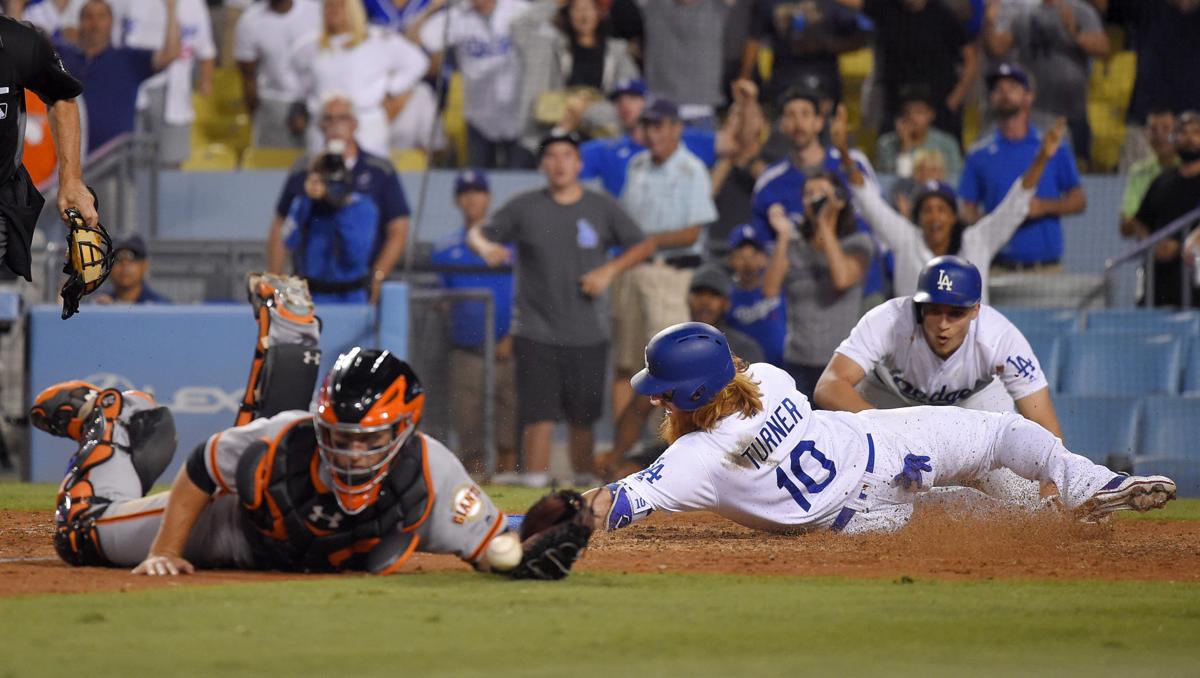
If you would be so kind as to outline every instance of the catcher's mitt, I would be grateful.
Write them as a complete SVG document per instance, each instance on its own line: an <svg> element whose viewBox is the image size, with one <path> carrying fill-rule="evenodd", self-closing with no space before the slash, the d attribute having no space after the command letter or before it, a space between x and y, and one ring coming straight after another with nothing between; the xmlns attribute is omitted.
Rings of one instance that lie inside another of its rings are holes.
<svg viewBox="0 0 1200 678"><path fill-rule="evenodd" d="M537 501L528 511L522 524L520 535L524 552L520 563L507 574L515 579L532 579L557 580L567 576L573 564L586 548L593 530L591 526L591 511L580 494L571 490L562 490L547 495Z"/></svg>
<svg viewBox="0 0 1200 678"><path fill-rule="evenodd" d="M63 308L61 317L65 320L77 312L82 297L93 292L103 284L111 271L114 257L112 240L99 222L95 228L88 226L77 209L68 207L66 214L68 219L67 246L67 259L62 270L68 277L61 290Z"/></svg>

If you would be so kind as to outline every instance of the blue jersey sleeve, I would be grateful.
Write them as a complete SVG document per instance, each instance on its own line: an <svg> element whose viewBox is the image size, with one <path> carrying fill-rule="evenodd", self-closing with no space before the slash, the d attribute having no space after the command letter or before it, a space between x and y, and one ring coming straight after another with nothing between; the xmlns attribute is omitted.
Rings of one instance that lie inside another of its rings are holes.
<svg viewBox="0 0 1200 678"><path fill-rule="evenodd" d="M290 174L286 180L283 188L277 201L275 210L278 217L283 218L287 216L295 198L303 194L303 186L306 175L306 171L298 171Z"/></svg>

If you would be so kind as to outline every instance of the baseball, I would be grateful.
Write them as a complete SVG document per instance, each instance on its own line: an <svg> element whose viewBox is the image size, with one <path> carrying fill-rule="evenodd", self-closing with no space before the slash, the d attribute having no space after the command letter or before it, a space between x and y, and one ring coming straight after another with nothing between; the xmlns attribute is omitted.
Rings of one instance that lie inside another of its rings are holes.
<svg viewBox="0 0 1200 678"><path fill-rule="evenodd" d="M517 535L511 532L505 532L492 539L486 550L486 558L493 571L504 572L515 568L521 560L523 553L522 546Z"/></svg>

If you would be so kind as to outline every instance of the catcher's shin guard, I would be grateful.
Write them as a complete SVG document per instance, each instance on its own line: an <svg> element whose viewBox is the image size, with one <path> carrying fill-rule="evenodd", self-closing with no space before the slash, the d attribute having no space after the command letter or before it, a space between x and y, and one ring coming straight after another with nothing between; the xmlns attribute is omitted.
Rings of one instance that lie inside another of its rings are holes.
<svg viewBox="0 0 1200 678"><path fill-rule="evenodd" d="M112 439L115 425L123 404L122 394L112 388L98 393L94 399L97 405L81 427L80 438L84 442L71 460L57 496L54 543L58 555L70 565L108 565L101 548L96 528L96 519L102 515L110 503L108 499L96 496L89 476L92 470L112 458L114 451Z"/></svg>
<svg viewBox="0 0 1200 678"><path fill-rule="evenodd" d="M318 345L319 326L306 282L300 278L261 273L252 273L247 276L249 299L257 319L259 332L247 385L235 422L238 426L291 409L308 409L317 379L321 355Z"/></svg>

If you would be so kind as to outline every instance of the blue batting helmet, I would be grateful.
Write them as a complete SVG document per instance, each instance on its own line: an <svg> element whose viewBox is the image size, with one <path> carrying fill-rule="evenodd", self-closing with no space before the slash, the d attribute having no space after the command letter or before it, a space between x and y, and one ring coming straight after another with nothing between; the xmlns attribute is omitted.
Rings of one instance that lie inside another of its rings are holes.
<svg viewBox="0 0 1200 678"><path fill-rule="evenodd" d="M635 392L645 396L666 396L673 407L683 411L693 411L710 402L735 377L735 368L726 338L719 330L707 324L698 322L687 322L668 327L654 336L645 349L646 368L637 373L630 381Z"/></svg>
<svg viewBox="0 0 1200 678"><path fill-rule="evenodd" d="M913 301L918 304L931 303L962 307L970 307L980 302L982 291L981 275L975 265L961 257L950 255L945 255L930 260L918 275L917 290L913 297Z"/></svg>

